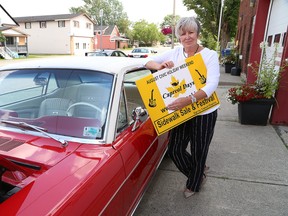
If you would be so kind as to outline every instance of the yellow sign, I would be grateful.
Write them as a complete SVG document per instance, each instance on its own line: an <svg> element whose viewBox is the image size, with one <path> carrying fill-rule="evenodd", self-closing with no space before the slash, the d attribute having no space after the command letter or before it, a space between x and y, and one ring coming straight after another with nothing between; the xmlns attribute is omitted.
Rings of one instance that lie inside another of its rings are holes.
<svg viewBox="0 0 288 216"><path fill-rule="evenodd" d="M193 94L199 89L206 85L207 72L205 64L200 53L196 55L188 58L177 66L171 69L164 69L136 81L136 84L146 108L150 116L158 135L166 132L180 124L192 118L201 113L206 111L220 103L216 93L215 92L208 98L203 99L176 111L168 110L166 106L179 97L183 97L188 96L192 93Z"/></svg>

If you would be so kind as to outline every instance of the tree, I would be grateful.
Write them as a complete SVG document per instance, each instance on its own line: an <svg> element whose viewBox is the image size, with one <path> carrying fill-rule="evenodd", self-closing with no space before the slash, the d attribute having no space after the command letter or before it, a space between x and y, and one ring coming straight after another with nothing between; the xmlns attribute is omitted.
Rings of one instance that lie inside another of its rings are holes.
<svg viewBox="0 0 288 216"><path fill-rule="evenodd" d="M126 33L129 29L130 22L128 19L127 13L123 11L123 6L121 2L117 0L105 0L107 1L99 0L83 0L85 4L84 6L79 7L75 8L75 7L70 8L70 12L75 13L80 13L84 12L88 15L95 21L97 25L101 25L101 23L100 10L103 9L102 25L117 25L118 28L121 33Z"/></svg>
<svg viewBox="0 0 288 216"><path fill-rule="evenodd" d="M218 28L220 16L221 0L183 0L184 5L190 10L194 10L197 15L197 17L200 22L202 26L203 32L204 33L202 39L210 46L216 45L218 33ZM225 0L223 10L223 15L221 25L220 43L220 47L222 48L226 47L227 43L236 35L238 15L239 10L240 2L239 0ZM204 40L207 39L208 36L208 41ZM212 48L216 47L209 47Z"/></svg>
<svg viewBox="0 0 288 216"><path fill-rule="evenodd" d="M84 9L86 8L80 7L71 7L69 10L70 13L73 14L83 13L87 13L88 12Z"/></svg>
<svg viewBox="0 0 288 216"><path fill-rule="evenodd" d="M1 31L0 33L0 44L6 40L6 38L2 33Z"/></svg>
<svg viewBox="0 0 288 216"><path fill-rule="evenodd" d="M127 36L129 35L129 31L130 31L129 27L131 24L132 23L128 20L127 15L126 17L120 18L117 22L117 26L118 28L121 33L125 33L126 37Z"/></svg>
<svg viewBox="0 0 288 216"><path fill-rule="evenodd" d="M160 24L161 26L162 27L167 25L172 26L173 26L173 24L175 25L180 18L180 16L178 15L175 16L175 23L173 23L173 14L169 15L167 15L164 17L164 21Z"/></svg>
<svg viewBox="0 0 288 216"><path fill-rule="evenodd" d="M161 39L160 34L159 29L158 29L156 24L152 23L149 24L148 22L144 20L141 20L137 22L136 21L133 27L132 34L133 41L134 40L138 40L140 43L140 45L150 46Z"/></svg>

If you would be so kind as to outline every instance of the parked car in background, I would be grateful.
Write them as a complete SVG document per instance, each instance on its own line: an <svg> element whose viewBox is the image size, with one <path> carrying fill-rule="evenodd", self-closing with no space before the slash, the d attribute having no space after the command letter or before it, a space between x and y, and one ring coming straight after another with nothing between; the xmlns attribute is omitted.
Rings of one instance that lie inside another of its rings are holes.
<svg viewBox="0 0 288 216"><path fill-rule="evenodd" d="M136 48L135 48L131 51L132 52L128 54L128 57L139 58L145 58L151 55L152 54L158 53L157 52L157 51L150 48L140 47Z"/></svg>
<svg viewBox="0 0 288 216"><path fill-rule="evenodd" d="M123 52L119 50L96 50L98 51L91 52L87 52L86 51L85 56L105 56L120 57L127 57L127 55Z"/></svg>
<svg viewBox="0 0 288 216"><path fill-rule="evenodd" d="M62 57L57 59L46 59L23 62L13 65L3 66L0 70L0 178L0 209L1 215L15 215L19 216L36 215L131 215L139 202L147 186L163 157L167 148L168 138L168 133L158 137L140 96L134 81L152 72L142 67L142 61L130 58L76 57Z"/></svg>

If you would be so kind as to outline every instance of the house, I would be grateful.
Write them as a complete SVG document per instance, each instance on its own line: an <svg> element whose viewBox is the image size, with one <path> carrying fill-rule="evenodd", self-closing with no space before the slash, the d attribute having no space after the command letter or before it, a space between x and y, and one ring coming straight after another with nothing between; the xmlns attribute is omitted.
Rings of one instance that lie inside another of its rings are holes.
<svg viewBox="0 0 288 216"><path fill-rule="evenodd" d="M1 44L5 52L1 52L3 57L7 59L14 58L16 58L20 56L27 56L28 54L28 50L27 41L28 35L24 33L17 29L18 28L7 26L3 26L5 27L0 27L0 30L5 37L5 41Z"/></svg>
<svg viewBox="0 0 288 216"><path fill-rule="evenodd" d="M128 43L129 39L125 38L120 36L120 33L116 25L104 26L96 26L95 24L94 29L94 36L95 34L94 41L94 50L101 49L113 49L124 48L128 48ZM102 35L101 33L102 31Z"/></svg>
<svg viewBox="0 0 288 216"><path fill-rule="evenodd" d="M39 16L17 17L14 18L19 25L19 29L29 35L28 39L29 53L32 54L57 54L80 55L84 55L88 51L92 51L94 42L93 41L94 33L93 25L94 27L94 22L89 16L84 13L79 14L69 14L51 15Z"/></svg>
<svg viewBox="0 0 288 216"><path fill-rule="evenodd" d="M24 33L17 29L19 25L13 18L5 9L1 4L0 6L0 31L3 36L4 36L3 41L0 41L0 57L7 59L11 59L19 56L20 55L27 55L28 51L27 42L27 37L28 35Z"/></svg>
<svg viewBox="0 0 288 216"><path fill-rule="evenodd" d="M262 51L259 47L259 44L264 41L268 43L267 52L271 51L275 43L279 44L277 56L279 65L285 61L288 57L288 39L287 35L288 29L288 18L287 14L288 8L288 0L241 0L240 6L238 24L238 31L236 37L237 50L242 58L240 62L243 71L246 75L248 83L253 83L256 79L256 77L251 70L247 68L247 64L253 62L261 62ZM288 84L288 70L286 67L285 75L281 77L279 88L275 95L277 103L272 110L270 120L271 124L281 124L288 125L288 105L287 101L288 89L287 82Z"/></svg>

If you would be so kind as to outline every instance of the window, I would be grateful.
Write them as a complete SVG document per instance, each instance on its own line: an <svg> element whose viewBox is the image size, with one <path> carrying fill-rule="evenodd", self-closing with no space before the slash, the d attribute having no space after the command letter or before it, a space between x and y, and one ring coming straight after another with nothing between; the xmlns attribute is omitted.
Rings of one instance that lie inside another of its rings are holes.
<svg viewBox="0 0 288 216"><path fill-rule="evenodd" d="M117 52L117 56L122 57L126 57L126 55L125 54L121 52Z"/></svg>
<svg viewBox="0 0 288 216"><path fill-rule="evenodd" d="M126 108L125 101L124 91L122 89L121 95L119 107L119 109L117 121L117 132L119 132L123 129L128 125L128 121Z"/></svg>
<svg viewBox="0 0 288 216"><path fill-rule="evenodd" d="M151 74L151 71L146 69L142 69L134 71L125 74L124 80L125 98L127 106L127 116L129 125L133 120L132 117L133 110L138 107L142 107L143 108L145 107L142 100L140 93L135 83L135 81L144 77ZM143 117L146 118L147 118L147 116Z"/></svg>
<svg viewBox="0 0 288 216"><path fill-rule="evenodd" d="M12 37L8 37L7 35L6 40L6 44L9 45L14 45L14 38Z"/></svg>
<svg viewBox="0 0 288 216"><path fill-rule="evenodd" d="M282 47L284 47L284 45L286 38L286 31L283 35L282 43Z"/></svg>
<svg viewBox="0 0 288 216"><path fill-rule="evenodd" d="M61 27L59 28L64 27L65 27L65 21L58 21L58 27Z"/></svg>
<svg viewBox="0 0 288 216"><path fill-rule="evenodd" d="M33 98L38 97L44 94L44 89L47 88L47 93L54 91L57 87L55 80L55 76L51 77L51 85L48 89L48 82L50 86L49 77L51 73L47 72L39 73L39 71L20 70L18 71L12 71L4 73L2 77L0 77L0 102L0 106L3 105L17 102L27 100Z"/></svg>
<svg viewBox="0 0 288 216"><path fill-rule="evenodd" d="M87 29L91 29L91 23L86 23L86 27Z"/></svg>
<svg viewBox="0 0 288 216"><path fill-rule="evenodd" d="M125 83L134 82L137 80L142 78L151 74L151 71L149 70L138 70L140 71L135 71L128 73L125 75L125 80L124 78Z"/></svg>
<svg viewBox="0 0 288 216"><path fill-rule="evenodd" d="M83 49L86 49L86 43L83 43Z"/></svg>
<svg viewBox="0 0 288 216"><path fill-rule="evenodd" d="M271 35L269 36L268 37L268 41L267 39L268 47L271 47L272 41L272 37L274 36Z"/></svg>
<svg viewBox="0 0 288 216"><path fill-rule="evenodd" d="M25 23L25 29L31 29L31 23L29 22L27 23Z"/></svg>
<svg viewBox="0 0 288 216"><path fill-rule="evenodd" d="M74 25L74 27L79 28L80 26L79 21L73 21Z"/></svg>
<svg viewBox="0 0 288 216"><path fill-rule="evenodd" d="M76 49L79 49L79 43L76 43L75 46Z"/></svg>
<svg viewBox="0 0 288 216"><path fill-rule="evenodd" d="M40 24L40 28L46 28L46 22L45 21L41 21Z"/></svg>
<svg viewBox="0 0 288 216"><path fill-rule="evenodd" d="M274 43L279 43L280 41L281 34L276 34L274 38Z"/></svg>

